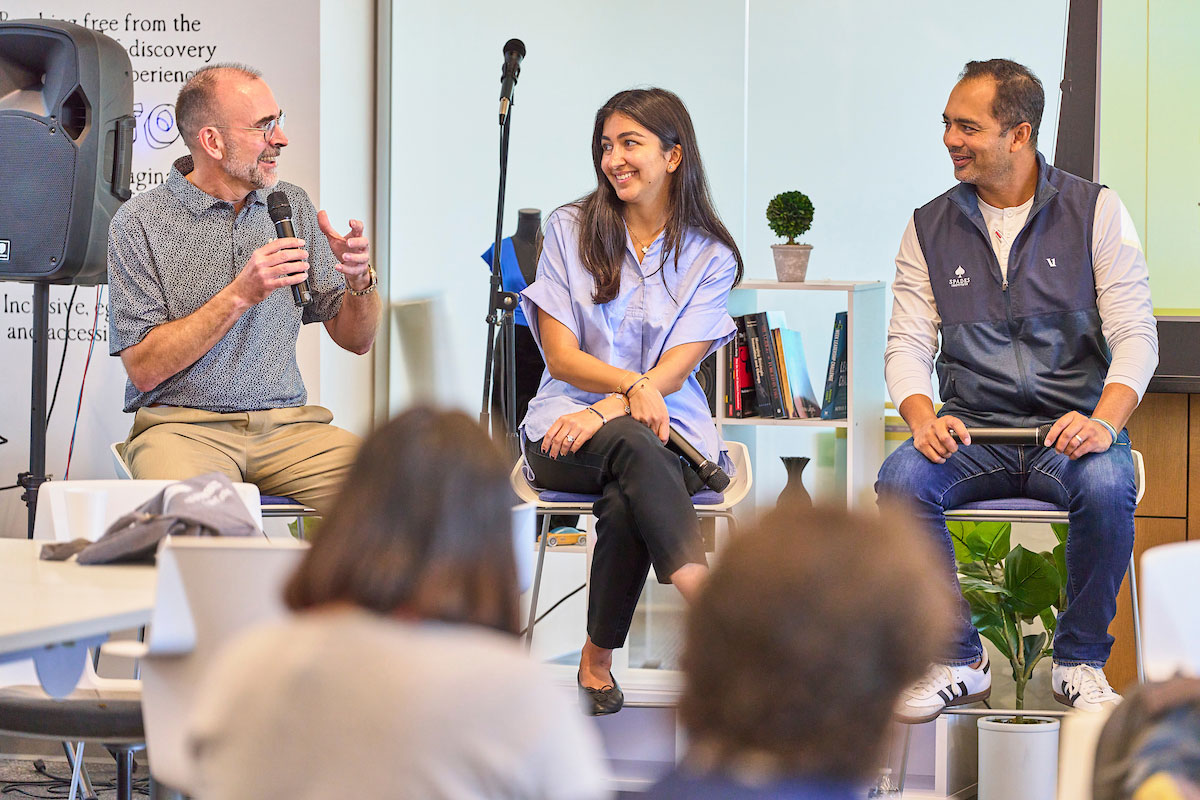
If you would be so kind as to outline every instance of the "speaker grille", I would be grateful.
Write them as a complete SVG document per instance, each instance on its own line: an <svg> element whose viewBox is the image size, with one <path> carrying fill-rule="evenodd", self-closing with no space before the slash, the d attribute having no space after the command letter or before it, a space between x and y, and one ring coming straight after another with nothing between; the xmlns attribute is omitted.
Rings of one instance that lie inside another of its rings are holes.
<svg viewBox="0 0 1200 800"><path fill-rule="evenodd" d="M54 272L62 262L71 218L77 151L71 141L60 130L51 135L47 121L13 113L0 113L0 240L9 240L9 262L0 262L0 275L33 277Z"/></svg>

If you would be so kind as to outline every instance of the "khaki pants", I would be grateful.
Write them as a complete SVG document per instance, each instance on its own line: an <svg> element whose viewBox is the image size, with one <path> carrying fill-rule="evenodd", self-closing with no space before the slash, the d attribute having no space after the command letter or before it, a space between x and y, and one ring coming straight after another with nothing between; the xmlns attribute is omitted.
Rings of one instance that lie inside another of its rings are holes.
<svg viewBox="0 0 1200 800"><path fill-rule="evenodd" d="M124 459L135 479L183 479L210 472L220 472L234 481L254 482L263 494L289 497L314 508L323 515L327 515L362 442L357 436L331 425L332 413L318 405L245 412L222 413L177 407L164 406L139 408L124 447Z"/></svg>

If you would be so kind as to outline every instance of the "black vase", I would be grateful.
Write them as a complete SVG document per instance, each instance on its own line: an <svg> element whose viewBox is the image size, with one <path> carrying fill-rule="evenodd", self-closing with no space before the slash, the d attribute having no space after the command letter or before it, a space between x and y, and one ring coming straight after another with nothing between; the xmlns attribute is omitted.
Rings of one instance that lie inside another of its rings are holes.
<svg viewBox="0 0 1200 800"><path fill-rule="evenodd" d="M802 507L812 507L813 503L810 495L802 482L803 472L811 459L807 457L780 457L787 472L788 478L787 483L779 495L776 503L781 504L785 502L796 504Z"/></svg>

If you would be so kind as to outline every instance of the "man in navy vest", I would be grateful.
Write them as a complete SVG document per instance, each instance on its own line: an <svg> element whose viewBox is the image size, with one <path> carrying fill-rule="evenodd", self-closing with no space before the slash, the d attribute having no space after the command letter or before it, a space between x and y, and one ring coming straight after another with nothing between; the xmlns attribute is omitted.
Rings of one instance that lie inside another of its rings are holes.
<svg viewBox="0 0 1200 800"><path fill-rule="evenodd" d="M1019 64L1000 59L967 63L944 108L944 139L959 184L913 213L900 245L885 363L889 391L913 436L884 462L876 488L880 496L899 496L916 505L918 515L941 542L948 574L955 576L955 558L943 511L972 501L1024 495L1069 509L1067 608L1059 617L1054 638L1052 686L1058 701L1091 712L1120 701L1102 672L1113 641L1107 632L1134 538L1135 485L1129 438L1122 428L1142 397L1157 361L1157 337L1144 256L1131 218L1114 191L1053 168L1036 149L1045 93L1037 76ZM933 719L946 707L987 698L992 674L967 604L960 597L957 635L941 660L900 699L896 716L911 723ZM969 427L1031 427L1053 422L1044 447L971 445ZM942 410L935 412L929 377L936 358Z"/></svg>

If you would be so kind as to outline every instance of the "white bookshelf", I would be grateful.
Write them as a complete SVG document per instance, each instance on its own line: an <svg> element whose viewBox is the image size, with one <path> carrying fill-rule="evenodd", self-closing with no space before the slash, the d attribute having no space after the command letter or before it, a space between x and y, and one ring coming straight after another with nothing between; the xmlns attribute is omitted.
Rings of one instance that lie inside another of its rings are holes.
<svg viewBox="0 0 1200 800"><path fill-rule="evenodd" d="M766 429L773 427L807 428L833 430L844 429L846 433L846 499L848 507L874 507L874 482L884 457L884 400L883 353L886 335L885 309L886 283L879 281L851 281L817 280L801 282L782 282L770 280L744 280L734 289L730 304L732 315L766 308L785 307L791 317L793 310L799 311L818 294L839 293L844 295L847 314L848 409L846 418L837 420L803 419L727 418L724 413L725 376L724 347L719 352L716 374L717 428L748 426ZM814 389L819 395L824 386L825 361L820 361L818 374L812 371L819 365L809 363ZM806 338L820 329L827 338L832 332L833 315L828 313L826 326L804 325ZM761 292L770 292L774 296L762 297ZM830 299L826 295L823 305L827 306Z"/></svg>

